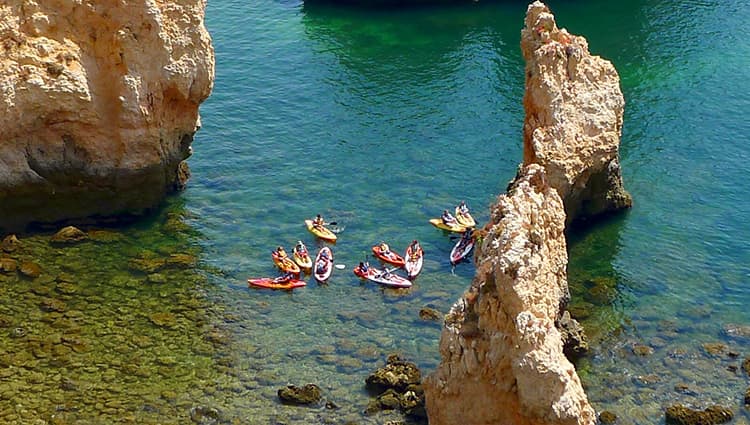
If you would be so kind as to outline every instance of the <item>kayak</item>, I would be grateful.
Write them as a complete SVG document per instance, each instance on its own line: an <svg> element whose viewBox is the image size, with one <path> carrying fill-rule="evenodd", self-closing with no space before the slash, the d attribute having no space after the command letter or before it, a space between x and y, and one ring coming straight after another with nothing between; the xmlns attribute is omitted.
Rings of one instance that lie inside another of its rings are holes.
<svg viewBox="0 0 750 425"><path fill-rule="evenodd" d="M283 276L275 278L264 277L258 278L250 278L247 280L249 286L263 288L287 290L296 288L306 286L306 282L295 278L290 278Z"/></svg>
<svg viewBox="0 0 750 425"><path fill-rule="evenodd" d="M444 223L440 218L434 218L429 220L429 222L439 229L455 232L462 233L468 229L466 227L460 224L449 225Z"/></svg>
<svg viewBox="0 0 750 425"><path fill-rule="evenodd" d="M407 288L412 286L412 282L407 279L395 274L394 274L387 270L379 270L373 267L368 267L367 271L362 271L359 265L354 268L354 274L362 278L387 286L401 288Z"/></svg>
<svg viewBox="0 0 750 425"><path fill-rule="evenodd" d="M454 265L466 257L467 257L473 248L475 243L475 239L472 234L471 230L465 232L452 249L450 255L450 262Z"/></svg>
<svg viewBox="0 0 750 425"><path fill-rule="evenodd" d="M407 248L405 254L405 263L404 267L407 273L408 278L412 279L416 277L421 271L423 264L423 251L420 245L417 242L415 250L411 243Z"/></svg>
<svg viewBox="0 0 750 425"><path fill-rule="evenodd" d="M331 242L335 242L337 240L337 236L330 230L324 226L317 226L313 225L313 220L304 220L308 230L316 236L320 238Z"/></svg>
<svg viewBox="0 0 750 425"><path fill-rule="evenodd" d="M293 273L298 274L300 273L300 269L298 265L292 260L287 256L280 256L277 251L272 251L272 257L274 262L279 269L284 272L289 272Z"/></svg>
<svg viewBox="0 0 750 425"><path fill-rule="evenodd" d="M333 268L333 257L332 250L328 247L321 248L316 257L315 262L314 275L316 280L320 282L325 282L330 276L332 272Z"/></svg>
<svg viewBox="0 0 750 425"><path fill-rule="evenodd" d="M312 268L313 261L309 254L307 248L302 244L300 243L294 247L293 252L293 257L296 264L302 269L308 271Z"/></svg>
<svg viewBox="0 0 750 425"><path fill-rule="evenodd" d="M455 216L459 224L460 224L468 228L471 228L476 226L475 220L467 209L466 212L462 212L458 205L455 210Z"/></svg>
<svg viewBox="0 0 750 425"><path fill-rule="evenodd" d="M377 258L383 261L398 267L402 267L405 265L405 261L403 257L396 253L390 250L387 244L382 243L372 247L372 251Z"/></svg>

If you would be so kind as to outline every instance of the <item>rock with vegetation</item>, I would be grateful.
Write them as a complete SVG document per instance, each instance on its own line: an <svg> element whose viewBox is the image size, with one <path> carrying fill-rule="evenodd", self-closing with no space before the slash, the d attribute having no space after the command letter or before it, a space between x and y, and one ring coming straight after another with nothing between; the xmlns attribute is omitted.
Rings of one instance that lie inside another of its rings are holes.
<svg viewBox="0 0 750 425"><path fill-rule="evenodd" d="M301 387L293 385L288 385L284 388L278 390L277 394L282 403L297 405L310 405L319 403L322 398L321 390L316 384L309 383Z"/></svg>
<svg viewBox="0 0 750 425"><path fill-rule="evenodd" d="M667 408L665 413L666 417L666 423L674 425L711 425L725 423L733 419L733 413L730 409L717 405L711 406L703 410L695 410L682 405L677 404Z"/></svg>

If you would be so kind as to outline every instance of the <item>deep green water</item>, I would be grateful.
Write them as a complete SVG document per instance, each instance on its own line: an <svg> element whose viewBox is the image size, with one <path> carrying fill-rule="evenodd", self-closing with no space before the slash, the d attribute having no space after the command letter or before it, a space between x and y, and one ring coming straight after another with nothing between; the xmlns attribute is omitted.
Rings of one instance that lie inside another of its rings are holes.
<svg viewBox="0 0 750 425"><path fill-rule="evenodd" d="M368 401L363 379L391 353L400 353L429 372L438 364L439 324L420 320L418 312L425 305L445 312L469 284L474 270L469 262L451 269L447 256L453 242L426 221L465 199L481 224L487 220L489 206L513 176L521 157L523 63L518 45L526 4L516 2L392 10L362 10L289 1L208 1L207 22L217 53L215 91L201 108L203 127L195 139L190 186L151 218L73 247L50 246L47 235L25 236L14 258L37 261L44 273L35 280L0 273L0 423L188 423L199 407L214 408L227 423L386 423L398 414L362 415ZM620 424L662 424L664 408L675 401L702 408L718 402L736 410L735 424L750 423L741 401L750 381L738 366L748 354L748 340L727 335L727 325L749 326L750 188L745 177L750 139L750 29L750 10L743 1L637 1L627 2L552 2L559 25L588 38L591 51L611 60L619 71L627 106L621 151L625 184L635 201L633 210L571 236L569 277L574 311L587 327L593 351L577 365L594 408L616 412ZM246 277L275 274L269 251L280 244L290 248L298 239L318 248L302 222L319 212L344 229L334 249L337 263L344 264L324 287L314 283L293 293L249 290ZM402 251L412 239L420 239L428 259L412 290L390 291L358 281L350 270L381 239ZM315 381L340 409L288 407L278 403L275 391L289 383L299 385ZM639 357L632 347L649 346L653 353ZM711 355L704 343L724 343Z"/></svg>

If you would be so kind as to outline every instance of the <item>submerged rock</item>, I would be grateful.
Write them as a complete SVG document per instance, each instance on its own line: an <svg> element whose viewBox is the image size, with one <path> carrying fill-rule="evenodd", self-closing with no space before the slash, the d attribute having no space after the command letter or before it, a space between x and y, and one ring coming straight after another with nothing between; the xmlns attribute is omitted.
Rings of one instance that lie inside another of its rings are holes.
<svg viewBox="0 0 750 425"><path fill-rule="evenodd" d="M689 408L679 404L668 407L665 412L667 424L682 425L711 425L724 423L729 421L733 418L733 414L730 409L716 405L709 407L702 411Z"/></svg>
<svg viewBox="0 0 750 425"><path fill-rule="evenodd" d="M0 257L0 273L15 273L18 267L18 263L15 259L4 257Z"/></svg>
<svg viewBox="0 0 750 425"><path fill-rule="evenodd" d="M401 392L405 391L408 385L419 384L421 380L421 373L418 367L414 363L403 360L397 356L390 356L385 366L377 369L366 378L366 387L373 392L378 393L391 389Z"/></svg>
<svg viewBox="0 0 750 425"><path fill-rule="evenodd" d="M38 277L41 275L42 271L41 267L37 264L29 261L24 261L26 262L22 262L19 268L19 272L24 276L33 279Z"/></svg>
<svg viewBox="0 0 750 425"><path fill-rule="evenodd" d="M6 236L0 244L0 248L4 251L8 253L16 251L20 246L20 242L14 233L10 235Z"/></svg>
<svg viewBox="0 0 750 425"><path fill-rule="evenodd" d="M428 307L424 307L419 310L419 315L422 320L431 321L438 321L442 320L443 315L438 311L432 308Z"/></svg>
<svg viewBox="0 0 750 425"><path fill-rule="evenodd" d="M307 405L316 404L320 402L322 398L321 390L316 384L309 383L302 387L298 387L294 385L288 385L284 388L278 390L277 394L282 403L297 405Z"/></svg>
<svg viewBox="0 0 750 425"><path fill-rule="evenodd" d="M56 234L51 237L50 242L58 244L68 244L80 242L88 239L88 235L84 232L77 228L73 226L67 226L58 231Z"/></svg>

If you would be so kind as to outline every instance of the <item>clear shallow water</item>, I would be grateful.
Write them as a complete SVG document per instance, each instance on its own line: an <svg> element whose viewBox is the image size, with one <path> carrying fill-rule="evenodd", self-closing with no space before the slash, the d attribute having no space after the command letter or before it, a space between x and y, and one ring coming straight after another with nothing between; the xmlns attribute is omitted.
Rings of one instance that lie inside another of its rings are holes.
<svg viewBox="0 0 750 425"><path fill-rule="evenodd" d="M206 17L217 53L216 88L201 109L203 128L195 138L190 187L153 218L121 231L115 240L89 242L74 248L50 247L44 236L26 239L21 259L36 259L45 271L40 284L3 274L3 381L10 390L0 393L0 418L12 424L57 418L72 423L185 423L200 406L218 409L225 421L245 423L383 423L397 415L362 416L368 397L363 388L365 377L391 353L399 352L429 372L438 362L439 324L420 320L418 310L426 305L444 312L469 284L474 268L466 262L451 270L447 257L453 242L426 221L464 199L480 223L487 221L488 207L513 176L521 156L523 65L518 45L526 4L519 3L376 11L263 0L248 2L210 0ZM729 338L723 330L727 324L750 324L748 311L750 186L745 183L750 109L747 10L741 2L562 2L553 5L560 26L587 37L592 51L613 61L621 76L627 109L621 152L625 184L636 200L632 211L570 238L572 308L588 327L593 353L577 365L596 410L611 410L626 424L663 423L663 407L675 401L701 406L722 402L739 412L733 423L749 423L740 404L749 379L728 369L749 354L746 340ZM346 270L336 270L327 287L312 284L291 294L247 289L246 277L275 274L269 252L280 243L289 249L298 239L318 248L302 221L319 212L345 228L333 253ZM350 271L382 239L400 251L415 237L424 245L428 261L413 290L389 291L358 281ZM288 383L299 384L315 381L340 409L286 407L278 404L275 391ZM189 254L187 264L158 265L172 254ZM725 343L726 349L710 355L703 343ZM635 356L634 346L649 346L653 354Z"/></svg>

